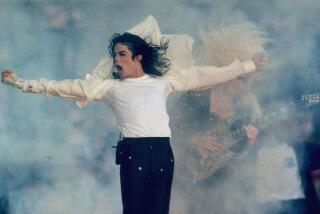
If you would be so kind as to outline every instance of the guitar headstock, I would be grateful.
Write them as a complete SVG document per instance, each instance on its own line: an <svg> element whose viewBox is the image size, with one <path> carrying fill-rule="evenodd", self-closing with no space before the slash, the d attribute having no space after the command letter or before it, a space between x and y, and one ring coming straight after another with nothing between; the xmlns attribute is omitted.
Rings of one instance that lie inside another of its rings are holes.
<svg viewBox="0 0 320 214"><path fill-rule="evenodd" d="M310 106L318 105L320 102L320 95L319 93L315 93L313 94L305 94L301 95L301 99L300 99L303 105L307 107L312 107Z"/></svg>

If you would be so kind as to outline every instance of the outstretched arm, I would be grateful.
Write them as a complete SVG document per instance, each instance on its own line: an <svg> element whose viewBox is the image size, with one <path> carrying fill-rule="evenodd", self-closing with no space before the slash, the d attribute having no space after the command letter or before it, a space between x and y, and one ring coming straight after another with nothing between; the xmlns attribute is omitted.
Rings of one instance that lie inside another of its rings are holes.
<svg viewBox="0 0 320 214"><path fill-rule="evenodd" d="M83 80L79 79L71 80L66 80L58 81L42 79L40 80L25 80L19 77L13 72L9 70L2 71L2 82L6 84L11 85L20 89L25 92L40 93L49 96L58 96L67 99L75 99L81 102L84 102L88 100L103 100L104 93L110 88L112 84L112 80L95 79L91 80Z"/></svg>
<svg viewBox="0 0 320 214"><path fill-rule="evenodd" d="M247 74L252 72L262 67L266 64L267 60L267 55L259 53L255 55L252 59L244 62L240 62L239 60L235 60L234 62L229 65L220 67L210 66L194 66L188 69L182 69L173 67L171 71L164 76L171 81L174 88L174 90L182 91L187 90L191 90L205 87L209 87L221 83L226 82L241 75Z"/></svg>

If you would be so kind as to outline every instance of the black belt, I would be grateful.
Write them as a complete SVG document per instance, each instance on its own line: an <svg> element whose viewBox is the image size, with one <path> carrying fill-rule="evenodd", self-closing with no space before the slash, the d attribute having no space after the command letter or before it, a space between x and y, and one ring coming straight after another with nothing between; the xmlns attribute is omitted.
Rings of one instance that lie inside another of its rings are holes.
<svg viewBox="0 0 320 214"><path fill-rule="evenodd" d="M123 140L122 141L126 143L148 143L152 142L156 143L161 142L161 143L165 142L169 142L170 138L168 137L125 137L121 139Z"/></svg>

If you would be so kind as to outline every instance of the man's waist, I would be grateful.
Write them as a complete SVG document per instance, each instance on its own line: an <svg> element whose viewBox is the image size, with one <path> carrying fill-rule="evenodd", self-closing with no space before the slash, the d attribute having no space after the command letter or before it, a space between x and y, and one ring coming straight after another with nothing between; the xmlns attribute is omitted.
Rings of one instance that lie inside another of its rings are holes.
<svg viewBox="0 0 320 214"><path fill-rule="evenodd" d="M143 145L144 144L148 144L153 143L151 144L164 143L170 143L170 138L168 137L124 137L126 138L122 138L121 141L126 144L139 144Z"/></svg>
<svg viewBox="0 0 320 214"><path fill-rule="evenodd" d="M159 125L158 127L140 126L125 126L119 127L121 135L124 138L147 138L152 137L150 138L157 137L171 137L171 132L170 128L166 125L161 126Z"/></svg>

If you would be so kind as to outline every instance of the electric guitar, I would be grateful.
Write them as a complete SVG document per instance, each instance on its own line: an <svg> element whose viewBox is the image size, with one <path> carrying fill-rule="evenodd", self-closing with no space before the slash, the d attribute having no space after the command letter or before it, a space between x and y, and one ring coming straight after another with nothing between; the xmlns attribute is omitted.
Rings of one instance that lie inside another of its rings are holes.
<svg viewBox="0 0 320 214"><path fill-rule="evenodd" d="M206 155L203 155L203 148L197 144L190 143L190 146L188 150L188 156L186 161L186 165L189 171L191 172L194 182L202 180L212 175L229 160L237 158L241 158L244 154L248 152L250 145L244 145L247 147L239 153L233 149L241 142L245 141L247 132L242 125L251 124L262 129L267 126L272 122L278 120L288 118L292 110L312 107L320 103L320 94L307 94L301 96L300 102L297 104L290 104L287 106L280 108L275 112L273 112L258 119L251 119L249 114L233 115L217 123L209 130L204 134L214 137L217 143L222 147L214 151L205 150Z"/></svg>

